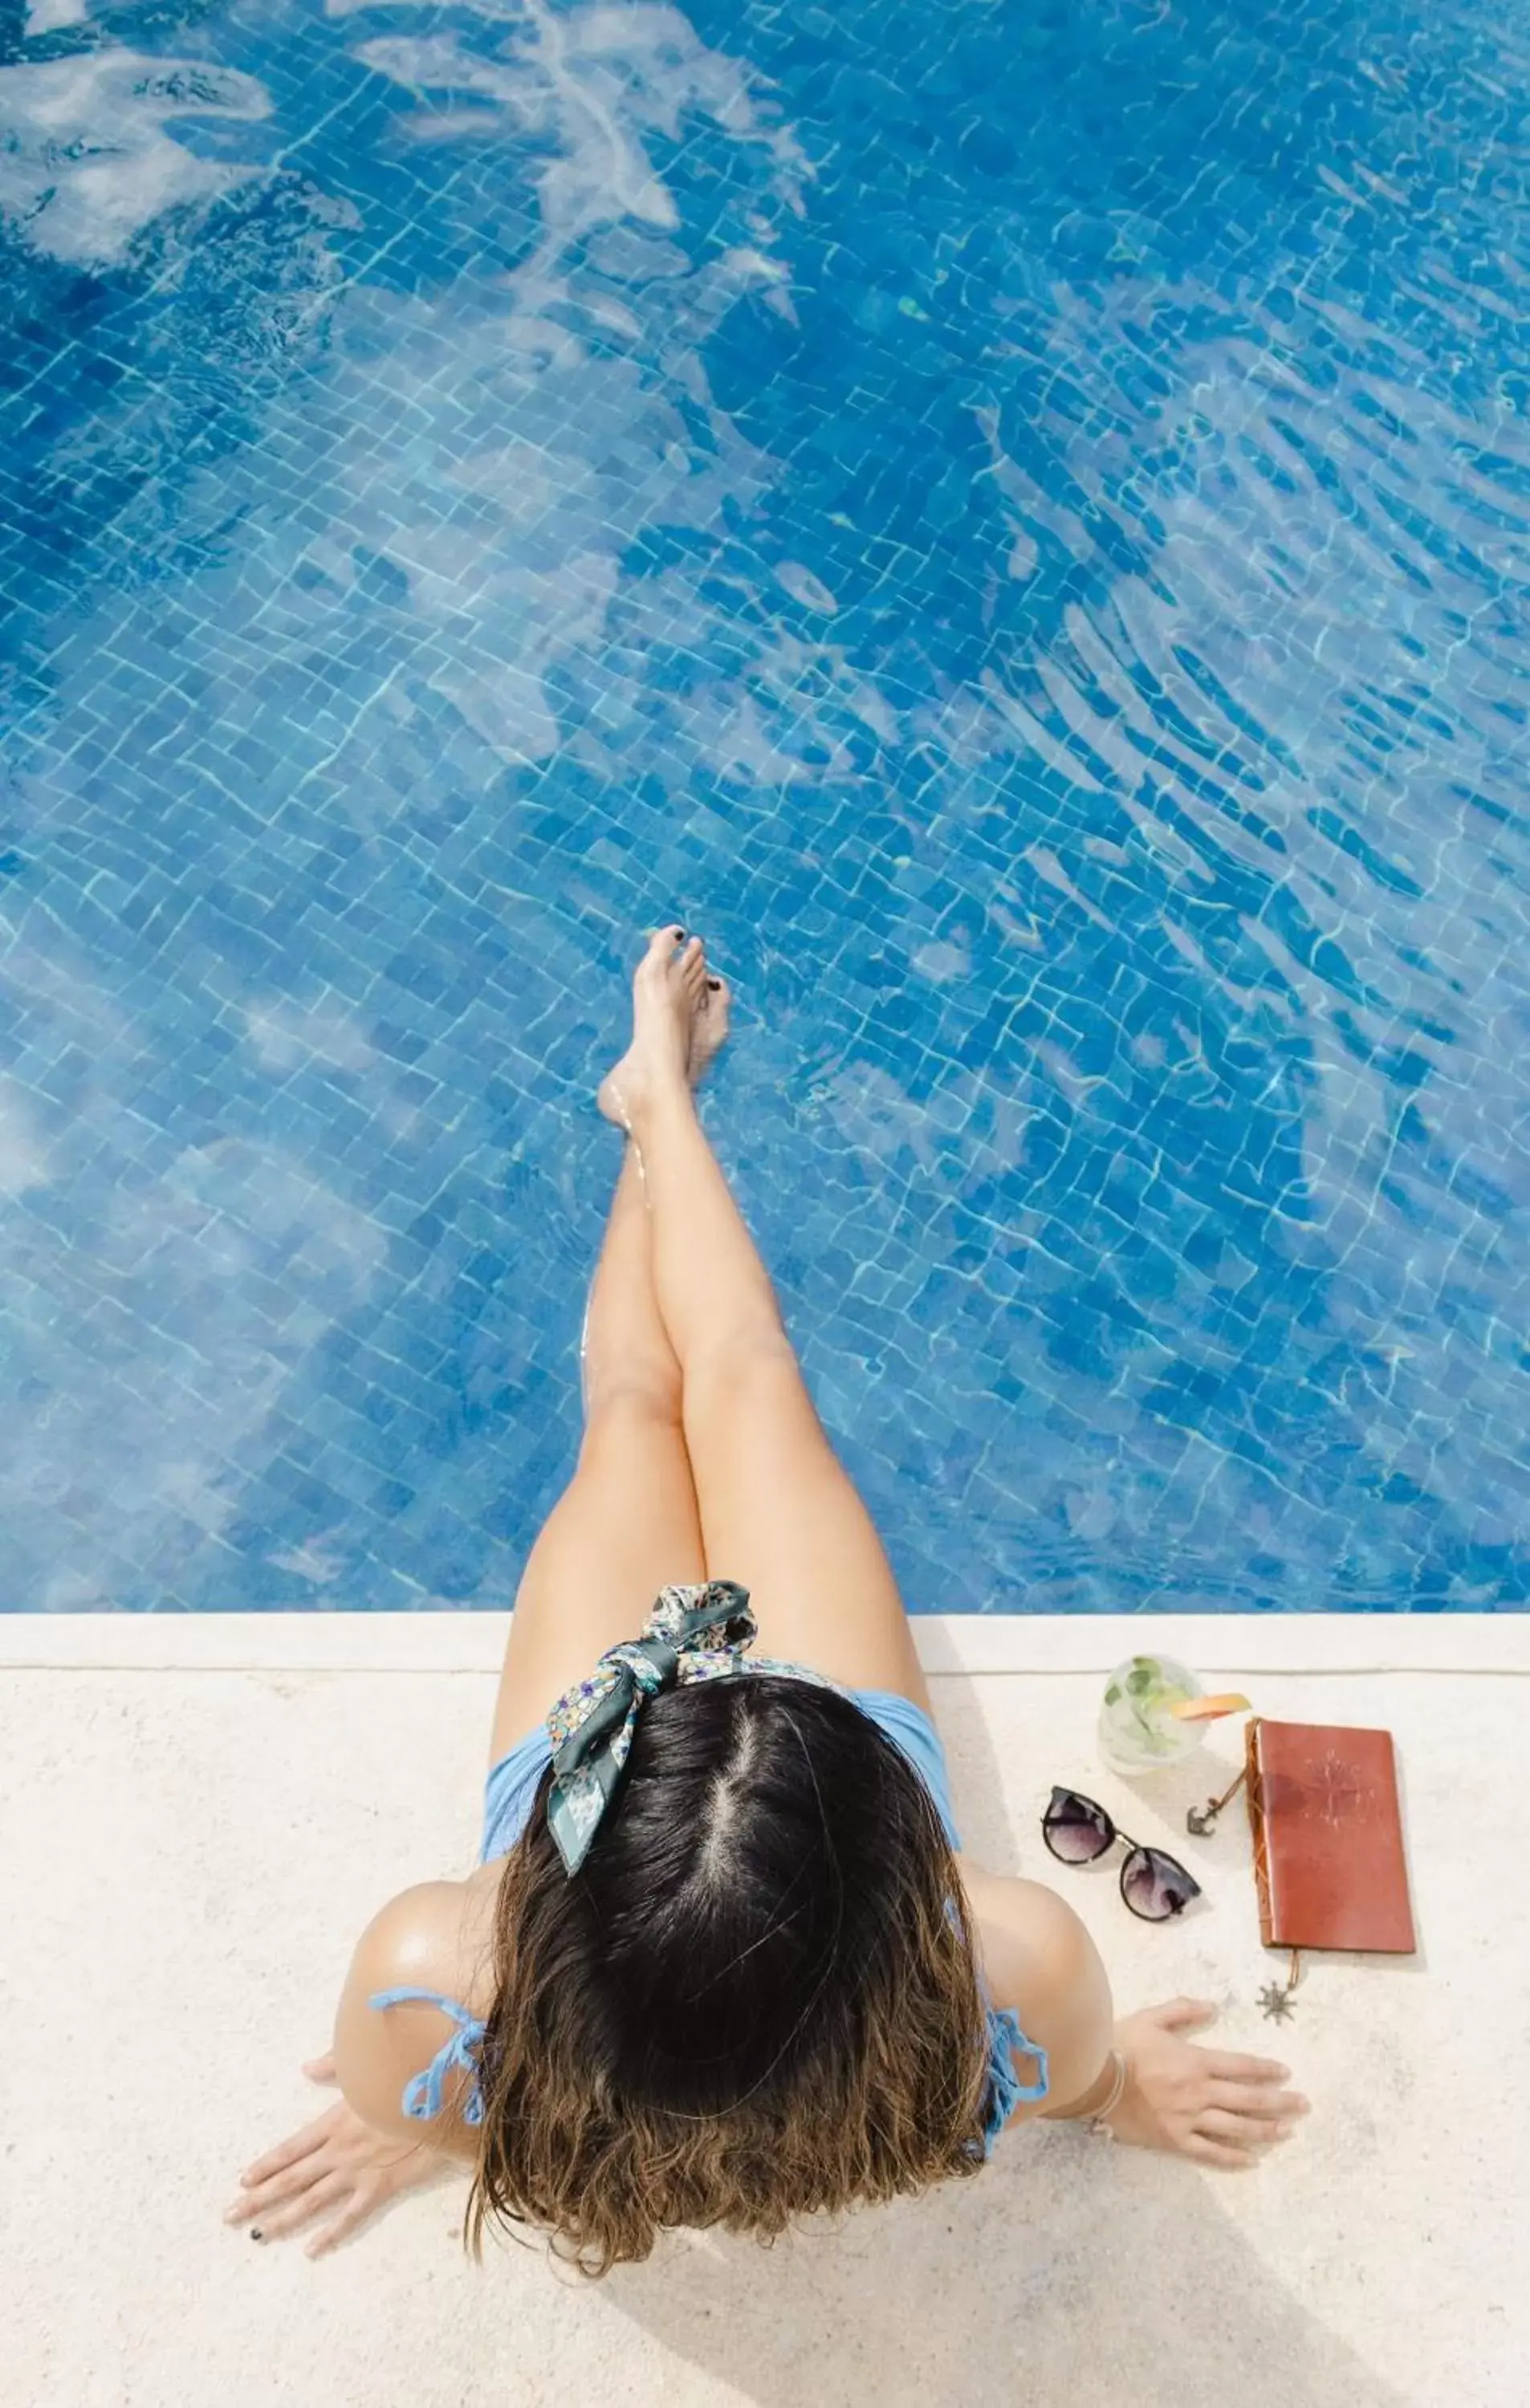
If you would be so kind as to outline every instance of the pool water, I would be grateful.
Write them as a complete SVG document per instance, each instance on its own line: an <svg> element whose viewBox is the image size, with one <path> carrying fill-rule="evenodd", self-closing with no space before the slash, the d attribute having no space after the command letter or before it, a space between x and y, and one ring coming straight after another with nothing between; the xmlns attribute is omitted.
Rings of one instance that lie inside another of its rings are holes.
<svg viewBox="0 0 1530 2408"><path fill-rule="evenodd" d="M504 1605L577 1440L576 1338L616 1146L588 1099L617 1042L639 932L670 913L708 933L741 999L708 1119L772 1265L824 1417L883 1528L913 1607L945 1611L1499 1607L1530 1598L1530 910L1525 19L1508 0L1029 0L458 7L35 3L0 56L0 650L3 653L0 1605L56 1610Z"/></svg>

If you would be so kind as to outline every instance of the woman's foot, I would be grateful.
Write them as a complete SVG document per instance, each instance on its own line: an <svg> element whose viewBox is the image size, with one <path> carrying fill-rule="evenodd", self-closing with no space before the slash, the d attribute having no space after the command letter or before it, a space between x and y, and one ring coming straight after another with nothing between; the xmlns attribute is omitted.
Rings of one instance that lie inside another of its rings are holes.
<svg viewBox="0 0 1530 2408"><path fill-rule="evenodd" d="M683 932L670 925L655 932L634 978L634 1032L630 1047L597 1090L597 1105L606 1117L630 1132L636 1118L666 1091L694 1083L726 1038L730 997L726 985L708 973L703 944L697 937L682 942Z"/></svg>

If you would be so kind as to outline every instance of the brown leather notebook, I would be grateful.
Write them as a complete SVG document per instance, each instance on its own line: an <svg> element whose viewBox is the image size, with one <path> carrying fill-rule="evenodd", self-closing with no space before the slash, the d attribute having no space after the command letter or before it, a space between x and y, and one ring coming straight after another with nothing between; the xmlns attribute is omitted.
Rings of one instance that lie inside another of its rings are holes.
<svg viewBox="0 0 1530 2408"><path fill-rule="evenodd" d="M1254 1716L1247 1732L1247 1787L1263 1942L1267 1946L1408 1954L1416 1949L1392 1737L1382 1730L1284 1723Z"/></svg>

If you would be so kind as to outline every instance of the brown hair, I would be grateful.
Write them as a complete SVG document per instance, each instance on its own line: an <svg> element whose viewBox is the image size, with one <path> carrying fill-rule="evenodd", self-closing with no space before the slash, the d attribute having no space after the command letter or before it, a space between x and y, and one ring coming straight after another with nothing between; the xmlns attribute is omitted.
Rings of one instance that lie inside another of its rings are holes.
<svg viewBox="0 0 1530 2408"><path fill-rule="evenodd" d="M496 1989L479 2057L484 2111L465 2235L477 2257L487 2223L549 2228L554 2250L593 2276L648 2255L664 2229L717 2226L770 2241L797 2215L917 2191L981 2164L988 2063L983 2009L958 1870L929 1791L906 1757L850 1698L831 1688L763 1672L687 1685L658 1696L640 1713L622 1786L578 1874L567 1877L545 1821L549 1770L500 1884L493 1944Z"/></svg>

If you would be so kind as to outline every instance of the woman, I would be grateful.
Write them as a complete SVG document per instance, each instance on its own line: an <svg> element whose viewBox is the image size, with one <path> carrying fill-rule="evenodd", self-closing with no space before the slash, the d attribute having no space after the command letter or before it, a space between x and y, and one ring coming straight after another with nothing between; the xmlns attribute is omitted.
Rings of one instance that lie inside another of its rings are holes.
<svg viewBox="0 0 1530 2408"><path fill-rule="evenodd" d="M537 2224L590 2272L647 2255L661 2229L718 2223L766 2238L803 2212L887 2197L979 2168L1002 2125L1036 2117L1089 2118L1121 2139L1230 2169L1248 2167L1307 2110L1272 2062L1205 2050L1183 2036L1214 2010L1183 1999L1114 2022L1106 1971L1081 1922L1049 1888L988 1873L959 1853L926 1686L882 1545L810 1406L770 1284L697 1121L692 1087L725 1036L729 996L696 939L669 927L654 936L634 981L634 1039L598 1097L629 1140L589 1305L584 1340L585 1434L576 1473L532 1551L516 1602L493 1728L483 1862L465 1882L429 1882L392 1899L361 1937L339 2005L332 2052L305 2070L343 2100L248 2171L230 2217L266 2239L311 2226L310 2255L332 2248L386 2200L456 2158L473 2169L467 2229L476 2248L487 2221Z"/></svg>

